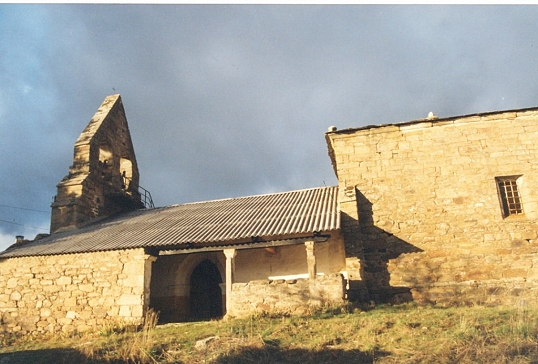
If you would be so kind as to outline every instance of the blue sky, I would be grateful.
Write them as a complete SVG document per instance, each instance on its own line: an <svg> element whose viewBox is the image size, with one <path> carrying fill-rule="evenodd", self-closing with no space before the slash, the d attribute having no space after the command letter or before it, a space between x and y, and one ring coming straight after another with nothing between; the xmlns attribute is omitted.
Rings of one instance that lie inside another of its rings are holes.
<svg viewBox="0 0 538 364"><path fill-rule="evenodd" d="M66 175L73 159L73 144L107 95L121 93L141 174L141 185L151 191L157 206L336 184L323 134L331 124L341 128L423 119L431 111L441 117L538 106L538 6L437 6L433 5L409 6L358 5L348 6L176 5L0 4L0 194L0 250L11 244L18 233L30 238L49 229L51 203L59 181Z"/></svg>

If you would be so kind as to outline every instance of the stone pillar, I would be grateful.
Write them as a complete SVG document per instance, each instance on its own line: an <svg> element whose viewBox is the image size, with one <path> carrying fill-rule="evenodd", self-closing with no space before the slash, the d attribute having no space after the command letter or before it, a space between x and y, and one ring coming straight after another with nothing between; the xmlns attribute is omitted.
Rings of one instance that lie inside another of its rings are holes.
<svg viewBox="0 0 538 364"><path fill-rule="evenodd" d="M235 268L235 263L234 259L237 253L235 249L224 249L223 252L226 257L226 314L230 313L231 307L232 287Z"/></svg>
<svg viewBox="0 0 538 364"><path fill-rule="evenodd" d="M307 255L307 260L309 279L311 280L315 280L317 272L316 269L315 245L315 244L314 240L305 242L305 243Z"/></svg>
<svg viewBox="0 0 538 364"><path fill-rule="evenodd" d="M221 299L221 303L223 315L227 314L226 313L226 283L220 283L219 286L221 290L221 294L222 298Z"/></svg>
<svg viewBox="0 0 538 364"><path fill-rule="evenodd" d="M150 305L150 298L151 292L150 288L151 284L152 269L152 265L157 259L157 257L145 254L144 279L144 301L143 312L146 313Z"/></svg>

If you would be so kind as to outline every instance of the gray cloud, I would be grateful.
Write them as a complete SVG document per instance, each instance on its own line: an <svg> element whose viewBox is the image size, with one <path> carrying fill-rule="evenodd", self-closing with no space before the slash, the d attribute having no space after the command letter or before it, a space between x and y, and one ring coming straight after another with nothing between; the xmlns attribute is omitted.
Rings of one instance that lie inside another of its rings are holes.
<svg viewBox="0 0 538 364"><path fill-rule="evenodd" d="M419 119L431 111L443 116L535 106L538 92L537 73L538 57L537 6L299 6L133 5L38 5L0 4L0 152L3 160L0 166L0 248L5 248L19 233L31 238L40 231L34 227L49 227L49 214L21 209L48 211L57 184L72 162L73 144L105 97L116 92L122 95L137 156L143 186L151 191L158 206L162 205L322 186L337 183L327 153L323 134L331 124L342 128Z"/></svg>

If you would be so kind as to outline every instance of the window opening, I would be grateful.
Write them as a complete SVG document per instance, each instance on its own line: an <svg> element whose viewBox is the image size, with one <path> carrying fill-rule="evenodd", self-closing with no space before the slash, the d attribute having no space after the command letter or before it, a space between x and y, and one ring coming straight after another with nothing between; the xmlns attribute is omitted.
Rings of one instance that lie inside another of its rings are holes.
<svg viewBox="0 0 538 364"><path fill-rule="evenodd" d="M113 154L111 148L105 143L101 143L99 147L99 162L105 165L111 165L112 163L112 158Z"/></svg>
<svg viewBox="0 0 538 364"><path fill-rule="evenodd" d="M503 212L503 217L507 217L512 215L516 215L523 214L523 210L521 198L519 193L518 184L517 182L520 176L508 176L506 177L496 177L500 200Z"/></svg>
<svg viewBox="0 0 538 364"><path fill-rule="evenodd" d="M123 189L128 190L131 181L133 176L132 175L132 163L129 159L125 158L120 158L120 173L122 176L122 185Z"/></svg>

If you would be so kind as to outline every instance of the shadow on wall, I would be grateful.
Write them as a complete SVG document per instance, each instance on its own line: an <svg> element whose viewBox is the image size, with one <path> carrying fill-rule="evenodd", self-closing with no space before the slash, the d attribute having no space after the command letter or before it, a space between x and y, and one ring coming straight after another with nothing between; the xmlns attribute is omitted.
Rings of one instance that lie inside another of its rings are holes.
<svg viewBox="0 0 538 364"><path fill-rule="evenodd" d="M424 251L411 244L376 226L373 219L372 204L360 191L356 190L357 206L359 211L358 236L353 240L357 242L356 246L346 246L346 255L359 257L361 265L361 281L350 282L350 291L349 296L350 300L363 301L367 299L376 303L400 303L412 301L411 289L407 287L390 287L390 273L388 269L389 260L395 259L403 254L423 252ZM354 219L348 216L343 216L344 219Z"/></svg>

